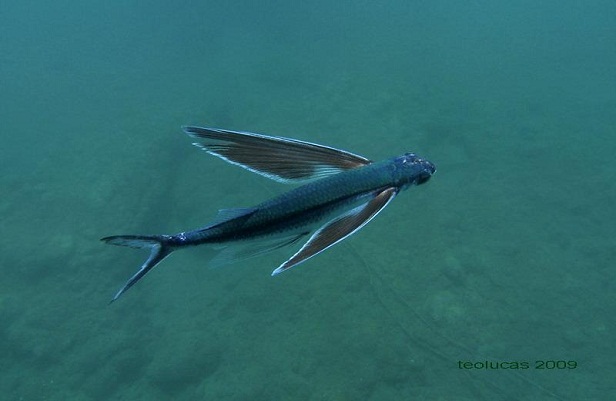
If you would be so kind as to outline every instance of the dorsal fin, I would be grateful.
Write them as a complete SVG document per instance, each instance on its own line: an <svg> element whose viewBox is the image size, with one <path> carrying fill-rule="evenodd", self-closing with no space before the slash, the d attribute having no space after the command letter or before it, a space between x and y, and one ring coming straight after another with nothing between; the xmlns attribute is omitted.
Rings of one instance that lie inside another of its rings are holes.
<svg viewBox="0 0 616 401"><path fill-rule="evenodd" d="M258 208L227 208L218 210L218 214L208 226L208 228L236 219L241 218L247 218L255 212Z"/></svg>

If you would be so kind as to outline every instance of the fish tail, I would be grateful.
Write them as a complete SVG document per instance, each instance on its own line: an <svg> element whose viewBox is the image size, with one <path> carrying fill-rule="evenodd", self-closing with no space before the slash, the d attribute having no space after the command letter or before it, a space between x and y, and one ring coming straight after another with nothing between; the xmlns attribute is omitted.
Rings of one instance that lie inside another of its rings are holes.
<svg viewBox="0 0 616 401"><path fill-rule="evenodd" d="M100 240L106 243L114 245L145 249L150 249L150 254L148 258L139 269L116 294L110 302L111 303L118 299L124 293L151 270L155 266L170 254L175 249L169 243L170 237L161 235L151 236L124 235L104 237Z"/></svg>

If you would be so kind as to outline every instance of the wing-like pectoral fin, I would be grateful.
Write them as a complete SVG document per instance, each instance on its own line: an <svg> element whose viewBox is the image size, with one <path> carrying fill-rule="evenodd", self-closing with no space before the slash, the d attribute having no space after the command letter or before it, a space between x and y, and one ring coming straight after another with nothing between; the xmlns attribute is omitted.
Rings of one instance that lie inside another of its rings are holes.
<svg viewBox="0 0 616 401"><path fill-rule="evenodd" d="M233 131L220 129L185 126L183 131L198 141L193 144L209 153L248 170L283 183L298 183L312 180L369 164L372 162L361 156L341 150L308 142L288 138L268 136L254 133Z"/></svg>
<svg viewBox="0 0 616 401"><path fill-rule="evenodd" d="M272 276L278 274L318 254L355 233L371 220L394 198L397 193L397 188L387 188L379 192L369 201L350 210L338 217L332 220L316 231L298 252L272 272Z"/></svg>

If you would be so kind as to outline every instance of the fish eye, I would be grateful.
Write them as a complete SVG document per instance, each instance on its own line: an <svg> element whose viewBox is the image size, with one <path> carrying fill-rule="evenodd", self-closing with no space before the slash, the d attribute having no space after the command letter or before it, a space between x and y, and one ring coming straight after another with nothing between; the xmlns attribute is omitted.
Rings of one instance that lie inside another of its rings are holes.
<svg viewBox="0 0 616 401"><path fill-rule="evenodd" d="M405 153L404 155L399 158L402 164L412 164L416 162L417 158L416 154L412 153Z"/></svg>

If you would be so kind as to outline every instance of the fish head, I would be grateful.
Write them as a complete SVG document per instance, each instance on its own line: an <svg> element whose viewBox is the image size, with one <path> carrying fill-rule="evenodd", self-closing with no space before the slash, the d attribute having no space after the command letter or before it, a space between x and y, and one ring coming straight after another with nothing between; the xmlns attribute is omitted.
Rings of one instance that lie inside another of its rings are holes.
<svg viewBox="0 0 616 401"><path fill-rule="evenodd" d="M405 154L394 159L394 167L395 165L394 176L397 184L404 189L413 185L420 185L426 183L436 171L435 165L429 161L418 156L414 153L405 153Z"/></svg>

